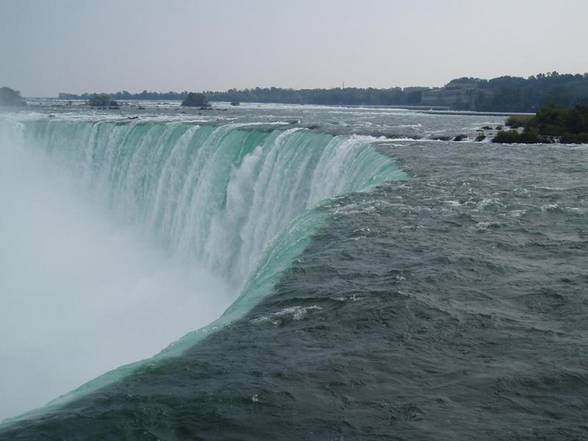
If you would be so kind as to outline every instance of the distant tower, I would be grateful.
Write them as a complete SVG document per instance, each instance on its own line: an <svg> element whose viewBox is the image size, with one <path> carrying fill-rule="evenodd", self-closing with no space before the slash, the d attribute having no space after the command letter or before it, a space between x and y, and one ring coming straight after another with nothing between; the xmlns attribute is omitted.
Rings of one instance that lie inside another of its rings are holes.
<svg viewBox="0 0 588 441"><path fill-rule="evenodd" d="M343 80L341 89L344 89L345 88L345 84Z"/></svg>

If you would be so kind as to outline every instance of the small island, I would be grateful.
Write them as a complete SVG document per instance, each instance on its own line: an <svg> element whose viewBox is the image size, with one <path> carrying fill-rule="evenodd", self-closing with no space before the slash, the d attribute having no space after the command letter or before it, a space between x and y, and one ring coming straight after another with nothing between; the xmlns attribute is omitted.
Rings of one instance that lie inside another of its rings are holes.
<svg viewBox="0 0 588 441"><path fill-rule="evenodd" d="M204 93L200 93L190 92L183 101L181 105L185 107L200 107L201 109L205 109L212 108L208 101L207 97Z"/></svg>
<svg viewBox="0 0 588 441"><path fill-rule="evenodd" d="M88 100L87 104L92 107L98 107L102 108L117 109L121 106L114 100L112 98L110 95L101 93L103 94L92 94Z"/></svg>
<svg viewBox="0 0 588 441"><path fill-rule="evenodd" d="M8 87L0 87L0 107L22 107L26 106L26 102L21 96L20 92L16 90L12 89Z"/></svg>
<svg viewBox="0 0 588 441"><path fill-rule="evenodd" d="M505 124L511 129L506 131L502 130L497 133L493 140L494 143L523 143L527 144L538 143L556 143L573 144L588 143L588 106L578 105L572 108L567 108L550 105L541 109L535 116L519 115L509 117Z"/></svg>

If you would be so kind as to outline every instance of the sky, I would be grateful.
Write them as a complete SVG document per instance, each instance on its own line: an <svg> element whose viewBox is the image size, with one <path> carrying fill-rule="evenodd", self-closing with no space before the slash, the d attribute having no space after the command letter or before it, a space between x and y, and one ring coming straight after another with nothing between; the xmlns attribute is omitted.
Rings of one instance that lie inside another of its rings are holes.
<svg viewBox="0 0 588 441"><path fill-rule="evenodd" d="M270 86L299 88L348 87L440 86L455 78L465 76L488 78L504 75L528 76L542 72L583 73L588 71L585 49L588 38L588 0L576 0L335 0L0 0L0 84L20 90L24 96L56 96L58 92L81 92L213 90Z"/></svg>

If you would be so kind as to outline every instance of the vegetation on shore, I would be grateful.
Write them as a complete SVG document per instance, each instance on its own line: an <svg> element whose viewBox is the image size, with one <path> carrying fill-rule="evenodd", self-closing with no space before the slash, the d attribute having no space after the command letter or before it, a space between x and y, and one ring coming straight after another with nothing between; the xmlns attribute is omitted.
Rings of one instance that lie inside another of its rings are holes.
<svg viewBox="0 0 588 441"><path fill-rule="evenodd" d="M5 107L19 107L26 106L26 102L21 96L20 92L16 90L12 89L8 87L0 87L0 106Z"/></svg>
<svg viewBox="0 0 588 441"><path fill-rule="evenodd" d="M118 108L119 104L108 94L94 94L89 97L87 102L89 106L96 107Z"/></svg>
<svg viewBox="0 0 588 441"><path fill-rule="evenodd" d="M513 115L509 117L508 117L505 123L505 125L513 129L515 128L524 127L533 117L533 115Z"/></svg>
<svg viewBox="0 0 588 441"><path fill-rule="evenodd" d="M552 103L565 107L580 105L588 105L588 74L562 74L551 72L526 78L505 76L488 80L476 78L461 78L453 80L441 88L419 87L365 88L295 89L271 87L267 88L233 89L221 92L215 91L204 91L209 101L244 102L338 105L371 105L441 107L457 110L503 112L536 112L547 104ZM140 99L149 100L183 100L188 96L189 92L151 92L146 90L135 95L125 91L112 94L112 98L118 100ZM77 95L62 93L60 99L89 99L89 94Z"/></svg>
<svg viewBox="0 0 588 441"><path fill-rule="evenodd" d="M190 92L186 96L181 105L188 107L197 107L204 108L211 107L206 96L204 93L200 93Z"/></svg>
<svg viewBox="0 0 588 441"><path fill-rule="evenodd" d="M565 108L554 105L549 105L538 112L535 116L527 117L522 117L518 116L509 118L505 124L512 129L507 131L500 131L492 141L496 143L551 143L555 142L566 143L588 143L588 106L578 105L572 108Z"/></svg>

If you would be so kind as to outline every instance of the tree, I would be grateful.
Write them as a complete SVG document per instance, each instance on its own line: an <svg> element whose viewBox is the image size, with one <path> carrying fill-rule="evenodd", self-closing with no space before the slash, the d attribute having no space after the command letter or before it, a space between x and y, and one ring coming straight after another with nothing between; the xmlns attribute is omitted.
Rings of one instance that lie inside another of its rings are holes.
<svg viewBox="0 0 588 441"><path fill-rule="evenodd" d="M182 102L182 106L193 107L206 107L210 106L208 103L207 97L204 93L200 93L190 92Z"/></svg>
<svg viewBox="0 0 588 441"><path fill-rule="evenodd" d="M501 131L494 138L493 142L505 143L547 143L553 142L572 143L584 143L588 142L588 106L584 106L578 105L572 108L559 107L555 105L550 105L543 108L533 117L512 117L507 120L507 125L514 127L524 127L523 133L519 133L517 130Z"/></svg>
<svg viewBox="0 0 588 441"><path fill-rule="evenodd" d="M90 97L88 101L88 105L95 107L105 107L118 108L119 106L117 102L113 100L111 96L107 94L95 94Z"/></svg>
<svg viewBox="0 0 588 441"><path fill-rule="evenodd" d="M24 106L27 104L21 96L19 91L6 87L0 87L0 106L13 107L17 107Z"/></svg>

